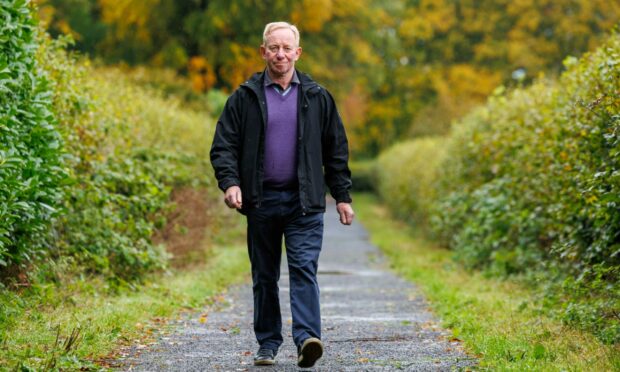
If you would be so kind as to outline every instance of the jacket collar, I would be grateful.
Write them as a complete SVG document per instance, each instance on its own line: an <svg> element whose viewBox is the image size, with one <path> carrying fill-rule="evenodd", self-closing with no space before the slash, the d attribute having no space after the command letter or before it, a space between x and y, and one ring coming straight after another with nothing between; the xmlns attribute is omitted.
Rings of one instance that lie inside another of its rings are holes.
<svg viewBox="0 0 620 372"><path fill-rule="evenodd" d="M265 70L259 73L255 73L250 79L240 85L243 87L247 87L256 93L261 98L264 94L263 88L265 81L266 72ZM317 93L319 90L319 85L308 75L298 70L296 70L300 82L302 93L305 95L309 94L311 95Z"/></svg>

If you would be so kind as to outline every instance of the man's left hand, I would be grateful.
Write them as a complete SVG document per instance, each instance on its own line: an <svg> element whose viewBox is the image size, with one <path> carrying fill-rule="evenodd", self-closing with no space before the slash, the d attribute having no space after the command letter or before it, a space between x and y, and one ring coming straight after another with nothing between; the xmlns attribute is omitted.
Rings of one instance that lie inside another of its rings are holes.
<svg viewBox="0 0 620 372"><path fill-rule="evenodd" d="M339 214L340 218L340 222L344 225L351 225L353 221L355 213L354 212L352 208L350 203L349 203L342 202L337 204L337 210Z"/></svg>

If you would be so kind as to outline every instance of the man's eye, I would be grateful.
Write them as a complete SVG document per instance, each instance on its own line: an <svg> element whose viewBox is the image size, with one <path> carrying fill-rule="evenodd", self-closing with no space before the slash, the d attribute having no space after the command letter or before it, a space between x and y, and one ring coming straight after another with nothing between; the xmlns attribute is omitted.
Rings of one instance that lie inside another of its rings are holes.
<svg viewBox="0 0 620 372"><path fill-rule="evenodd" d="M293 48L289 47L285 47L284 50L287 54L288 53L292 52Z"/></svg>

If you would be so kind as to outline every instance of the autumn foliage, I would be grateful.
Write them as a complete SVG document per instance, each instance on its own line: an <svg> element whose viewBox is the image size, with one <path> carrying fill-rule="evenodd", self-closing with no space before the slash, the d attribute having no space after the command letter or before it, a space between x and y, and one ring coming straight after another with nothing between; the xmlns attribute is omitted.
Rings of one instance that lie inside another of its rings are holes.
<svg viewBox="0 0 620 372"><path fill-rule="evenodd" d="M112 63L147 64L158 68L167 67L189 76L196 91L218 89L229 92L252 73L264 68L258 50L264 25L275 20L287 20L297 24L301 31L304 51L299 67L325 85L336 96L351 137L351 148L357 157L374 155L395 141L410 137L447 133L451 119L459 117L484 101L498 84L512 85L530 81L542 73L555 75L563 69L561 62L568 55L576 56L595 47L620 17L620 2L604 0L545 0L483 1L411 0L379 1L320 0L284 1L220 0L186 1L162 0L38 0L43 18L54 34L67 33L75 37L77 48Z"/></svg>

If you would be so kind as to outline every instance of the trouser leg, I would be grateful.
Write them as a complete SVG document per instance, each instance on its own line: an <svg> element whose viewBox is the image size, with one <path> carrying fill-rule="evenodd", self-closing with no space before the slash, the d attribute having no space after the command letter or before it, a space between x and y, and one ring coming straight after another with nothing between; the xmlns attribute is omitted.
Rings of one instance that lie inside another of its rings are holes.
<svg viewBox="0 0 620 372"><path fill-rule="evenodd" d="M292 329L294 342L298 347L308 337L321 338L321 325L319 295L319 288L317 280L318 260L322 245L323 227L323 212L295 216L284 228L285 241L290 281L290 297L292 317Z"/></svg>
<svg viewBox="0 0 620 372"><path fill-rule="evenodd" d="M248 243L248 253L250 258L252 270L254 305L254 329L257 340L261 348L278 349L283 340L281 332L282 325L280 309L278 281L280 276L280 270L282 243L282 227L278 225L278 220L269 214L269 208L263 208L250 212L247 217L248 227L247 235Z"/></svg>

